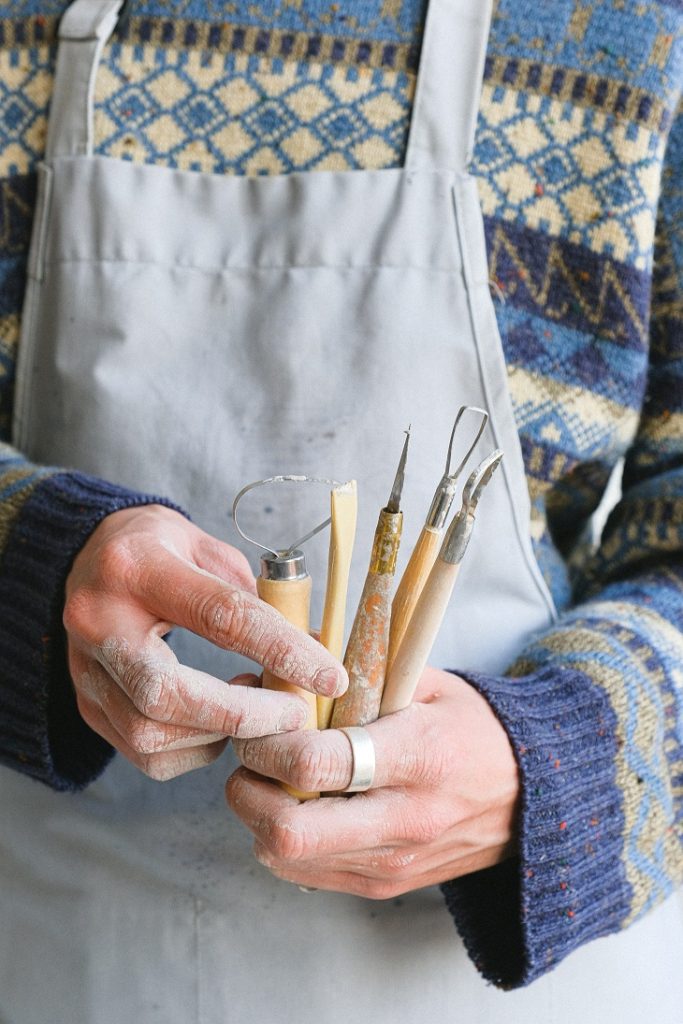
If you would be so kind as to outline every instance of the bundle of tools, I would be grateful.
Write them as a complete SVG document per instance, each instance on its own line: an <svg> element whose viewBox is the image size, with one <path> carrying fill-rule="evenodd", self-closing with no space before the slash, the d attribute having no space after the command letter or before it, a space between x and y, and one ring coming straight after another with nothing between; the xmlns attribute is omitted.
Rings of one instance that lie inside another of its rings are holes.
<svg viewBox="0 0 683 1024"><path fill-rule="evenodd" d="M446 529L446 524L456 493L456 484L484 431L489 415L482 409L464 405L458 412L449 440L445 471L435 491L426 519L392 601L392 592L403 521L400 507L410 435L409 428L387 505L380 511L367 575L343 660L350 679L347 692L335 701L316 697L264 672L264 687L294 690L309 702L308 728L343 728L365 725L385 715L401 710L410 705L448 605L474 526L476 509L482 493L501 461L504 453L498 448L480 462L468 478L463 489L461 506ZM299 476L277 476L249 484L238 493L233 504L233 516L240 536L264 550L257 585L259 595L301 629L308 631L311 582L301 545L321 530L331 525L327 586L319 641L338 658L342 654L346 598L356 524L357 498L356 483ZM237 507L247 491L271 483L317 483L331 487L331 515L286 550L274 551L247 536L237 521ZM456 470L450 470L454 443L465 414L479 418L475 436Z"/></svg>

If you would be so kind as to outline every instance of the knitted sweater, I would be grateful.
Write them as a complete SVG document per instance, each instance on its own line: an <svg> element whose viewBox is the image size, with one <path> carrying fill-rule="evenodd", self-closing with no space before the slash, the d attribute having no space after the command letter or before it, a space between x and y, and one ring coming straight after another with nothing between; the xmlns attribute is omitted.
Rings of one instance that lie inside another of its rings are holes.
<svg viewBox="0 0 683 1024"><path fill-rule="evenodd" d="M449 908L483 976L506 988L530 982L580 944L627 926L664 898L683 877L683 461L683 117L676 118L683 81L683 10L680 0L546 0L498 0L492 26L473 164L485 217L491 277L498 284L498 315L532 503L531 531L538 559L562 614L558 623L531 645L503 677L469 676L500 716L516 752L523 784L518 858L443 886ZM131 0L105 54L96 85L96 153L216 174L258 174L401 166L418 69L425 0L258 0ZM9 445L14 373L38 160L43 153L54 62L56 24L67 0L0 0L0 432L0 757L4 763L63 791L79 789L102 772L112 752L79 718L68 679L61 628L64 581L74 556L101 518L115 509L152 500L78 473L32 465ZM611 473L623 460L623 494L596 544L585 533Z"/></svg>

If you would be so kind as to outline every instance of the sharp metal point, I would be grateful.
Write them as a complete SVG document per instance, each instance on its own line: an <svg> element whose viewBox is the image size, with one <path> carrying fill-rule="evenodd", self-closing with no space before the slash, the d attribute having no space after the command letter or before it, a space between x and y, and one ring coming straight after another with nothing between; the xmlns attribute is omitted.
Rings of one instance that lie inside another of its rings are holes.
<svg viewBox="0 0 683 1024"><path fill-rule="evenodd" d="M409 425L401 456L389 500L385 510L393 514L400 512L400 503L402 491L404 483L405 468L407 459L407 455L410 438L411 425Z"/></svg>

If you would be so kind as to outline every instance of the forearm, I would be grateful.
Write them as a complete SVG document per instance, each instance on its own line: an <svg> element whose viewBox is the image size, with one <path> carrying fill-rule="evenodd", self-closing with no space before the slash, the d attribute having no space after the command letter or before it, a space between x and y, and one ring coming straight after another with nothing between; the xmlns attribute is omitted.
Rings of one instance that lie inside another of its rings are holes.
<svg viewBox="0 0 683 1024"><path fill-rule="evenodd" d="M87 784L102 771L111 756L111 747L84 724L77 710L66 662L62 624L65 580L72 561L99 522L112 511L158 500L81 475L33 466L5 445L0 470L4 496L0 502L0 761L59 790L77 789Z"/></svg>

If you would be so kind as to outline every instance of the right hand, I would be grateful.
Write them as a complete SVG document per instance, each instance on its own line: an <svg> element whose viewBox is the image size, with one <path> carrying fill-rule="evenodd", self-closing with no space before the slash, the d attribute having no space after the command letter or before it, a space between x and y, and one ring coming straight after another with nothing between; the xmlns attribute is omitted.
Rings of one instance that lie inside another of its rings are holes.
<svg viewBox="0 0 683 1024"><path fill-rule="evenodd" d="M165 780L207 764L220 755L229 737L257 737L301 728L307 717L306 703L295 695L260 689L257 676L243 674L229 683L180 664L162 637L175 625L187 628L220 647L249 657L277 676L317 694L338 696L348 683L343 667L318 643L256 597L254 578L242 553L203 532L178 513L157 504L113 512L100 523L77 556L67 579L64 621L68 643L68 658L80 713L89 726L150 777Z"/></svg>

